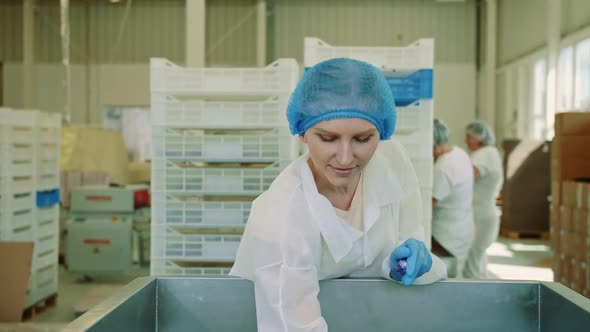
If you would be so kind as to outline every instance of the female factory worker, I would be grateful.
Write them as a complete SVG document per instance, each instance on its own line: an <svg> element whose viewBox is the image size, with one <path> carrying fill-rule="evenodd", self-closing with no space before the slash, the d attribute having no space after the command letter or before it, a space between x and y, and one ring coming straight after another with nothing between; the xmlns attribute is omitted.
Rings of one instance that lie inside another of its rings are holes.
<svg viewBox="0 0 590 332"><path fill-rule="evenodd" d="M291 97L287 110L291 133L299 135L310 151L291 163L275 180L269 189L254 201L244 235L230 274L254 281L258 331L327 331L327 325L322 316L318 297L320 280L346 276L390 278L391 267L403 258L407 258L406 273L401 280L405 285L430 283L446 277L446 268L441 260L431 255L423 242L424 232L417 178L408 158L398 143L391 143L378 149L379 141L389 139L395 127L395 107L393 97L385 78L376 67L360 61L339 58L322 62L306 71Z"/></svg>
<svg viewBox="0 0 590 332"><path fill-rule="evenodd" d="M483 121L476 121L469 124L466 128L466 143L471 153L471 161L473 165L474 183L473 205L475 229L475 238L467 260L464 275L470 278L487 278L487 261L486 250L497 238L499 230L500 220L496 202L503 180L502 160L498 151L494 146L496 138L490 128Z"/></svg>
<svg viewBox="0 0 590 332"><path fill-rule="evenodd" d="M454 257L454 264L446 264L449 269L448 273L450 277L462 277L465 264L474 236L474 229L472 209L473 187L474 178L470 159L466 152L459 147L451 146L448 141L448 129L442 121L435 118L433 128L433 155L435 162L434 166L433 191L432 231L433 241L433 252L435 252L434 248L440 246ZM455 268L450 269L451 265Z"/></svg>

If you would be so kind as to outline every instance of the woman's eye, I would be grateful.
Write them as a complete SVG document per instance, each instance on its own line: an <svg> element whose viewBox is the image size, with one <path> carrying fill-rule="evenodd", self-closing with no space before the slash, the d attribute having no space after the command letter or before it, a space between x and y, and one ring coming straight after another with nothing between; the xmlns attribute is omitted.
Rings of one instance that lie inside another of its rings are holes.
<svg viewBox="0 0 590 332"><path fill-rule="evenodd" d="M355 138L357 142L362 143L366 143L370 141L372 137L372 135L365 137Z"/></svg>
<svg viewBox="0 0 590 332"><path fill-rule="evenodd" d="M326 142L331 142L335 141L335 138L322 136L323 135L318 135L321 140L321 141Z"/></svg>

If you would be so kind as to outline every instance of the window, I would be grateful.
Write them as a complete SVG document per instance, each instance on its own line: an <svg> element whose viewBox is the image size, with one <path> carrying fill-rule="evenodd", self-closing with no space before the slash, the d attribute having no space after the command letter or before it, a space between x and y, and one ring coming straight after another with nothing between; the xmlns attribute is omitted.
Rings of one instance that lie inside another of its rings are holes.
<svg viewBox="0 0 590 332"><path fill-rule="evenodd" d="M574 54L573 47L562 48L559 58L557 80L557 111L562 111L571 110L573 107L574 83L573 74L573 64Z"/></svg>
<svg viewBox="0 0 590 332"><path fill-rule="evenodd" d="M590 39L587 39L577 44L575 52L575 59L576 63L575 68L575 83L574 106L577 109L584 109L590 107Z"/></svg>
<svg viewBox="0 0 590 332"><path fill-rule="evenodd" d="M546 67L546 59L540 59L535 62L533 72L533 89L532 112L532 124L531 133L533 138L539 139L543 139L547 137L546 122L546 118L545 114L546 110Z"/></svg>

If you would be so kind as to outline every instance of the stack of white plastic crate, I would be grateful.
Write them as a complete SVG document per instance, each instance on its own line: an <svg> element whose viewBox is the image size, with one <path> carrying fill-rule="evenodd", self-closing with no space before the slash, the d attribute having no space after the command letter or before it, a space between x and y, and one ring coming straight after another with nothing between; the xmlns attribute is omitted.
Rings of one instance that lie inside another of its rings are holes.
<svg viewBox="0 0 590 332"><path fill-rule="evenodd" d="M153 145L152 150L152 196L151 275L211 276L227 274L235 256L249 213L252 200L269 187L286 163L297 155L297 140L290 135L285 115L286 104L298 78L298 65L294 59L280 59L263 68L181 68L163 59L151 59L151 97Z"/></svg>
<svg viewBox="0 0 590 332"><path fill-rule="evenodd" d="M36 213L34 226L35 244L32 271L29 283L29 293L26 300L26 305L28 306L56 294L58 290L59 226L60 202L60 170L61 114L55 113L39 112L37 116L35 149L36 177L35 183L36 187Z"/></svg>
<svg viewBox="0 0 590 332"><path fill-rule="evenodd" d="M34 249L31 272L25 305L29 307L57 293L58 289L58 231L59 207L57 197L59 197L59 164L61 129L61 118L59 114L52 114L36 111L19 111L1 108L0 114L0 241L29 241L34 243ZM37 208L40 202L46 208Z"/></svg>
<svg viewBox="0 0 590 332"><path fill-rule="evenodd" d="M434 39L421 39L406 47L350 47L332 46L316 38L309 37L304 40L304 64L306 68L310 67L320 62L333 58L344 57L356 59L369 63L381 69L385 75L392 89L393 94L396 101L397 121L395 132L392 139L397 140L406 148L417 174L421 190L425 223L427 244L430 243L431 230L433 159L432 153L433 135L432 131L434 110L432 97L433 85Z"/></svg>

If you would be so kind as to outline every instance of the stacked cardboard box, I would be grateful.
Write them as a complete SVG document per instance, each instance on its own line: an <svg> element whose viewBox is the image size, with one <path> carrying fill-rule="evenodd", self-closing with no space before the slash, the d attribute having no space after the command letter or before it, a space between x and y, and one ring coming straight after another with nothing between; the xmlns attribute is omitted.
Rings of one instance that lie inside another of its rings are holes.
<svg viewBox="0 0 590 332"><path fill-rule="evenodd" d="M590 189L590 144L590 113L561 113L556 115L555 122L555 137L552 144L551 155L551 187L550 226L551 245L554 252L553 268L556 281L560 282L578 292L590 296L590 276L588 266L590 262Z"/></svg>

